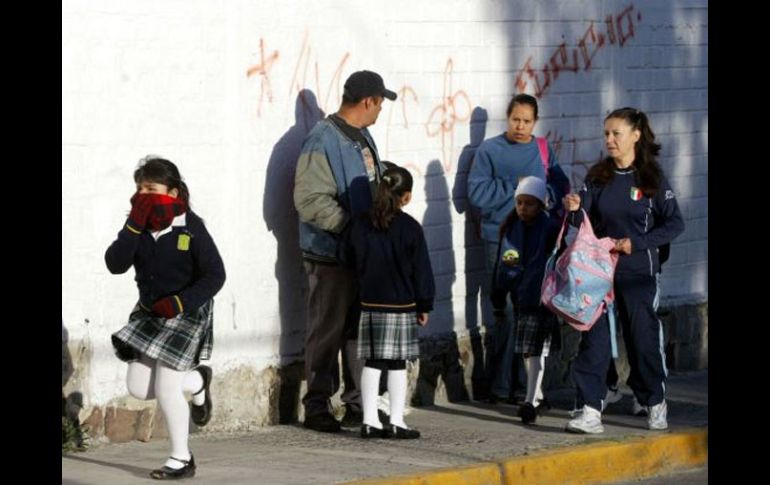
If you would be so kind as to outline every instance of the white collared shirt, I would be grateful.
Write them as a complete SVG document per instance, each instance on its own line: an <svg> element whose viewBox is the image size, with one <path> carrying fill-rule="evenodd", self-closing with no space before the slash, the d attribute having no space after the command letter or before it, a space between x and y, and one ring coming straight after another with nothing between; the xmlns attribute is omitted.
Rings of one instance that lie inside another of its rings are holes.
<svg viewBox="0 0 770 485"><path fill-rule="evenodd" d="M159 231L151 231L150 233L153 237L156 242L159 237L172 231L172 227L179 226L186 226L186 212L182 214L175 217L172 222L169 226Z"/></svg>

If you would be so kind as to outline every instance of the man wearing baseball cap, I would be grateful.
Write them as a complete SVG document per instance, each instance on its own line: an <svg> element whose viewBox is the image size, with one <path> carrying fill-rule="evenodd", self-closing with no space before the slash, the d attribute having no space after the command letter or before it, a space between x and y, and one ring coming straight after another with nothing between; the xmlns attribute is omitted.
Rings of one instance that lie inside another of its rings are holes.
<svg viewBox="0 0 770 485"><path fill-rule="evenodd" d="M294 202L299 215L300 244L305 271L308 277L308 316L305 346L305 364L307 391L302 401L305 409L304 427L323 432L340 432L340 422L333 417L330 399L340 386L338 356L342 349L344 392L341 397L347 409L342 424L360 427L362 420L360 385L362 364L356 356L357 319L349 317L358 290L354 271L338 264L336 257L338 237L353 216L368 211L384 168L367 127L375 123L382 109L384 99L396 100L396 93L387 89L381 76L375 72L363 70L351 74L345 82L341 106L337 112L318 122L304 140L295 173Z"/></svg>

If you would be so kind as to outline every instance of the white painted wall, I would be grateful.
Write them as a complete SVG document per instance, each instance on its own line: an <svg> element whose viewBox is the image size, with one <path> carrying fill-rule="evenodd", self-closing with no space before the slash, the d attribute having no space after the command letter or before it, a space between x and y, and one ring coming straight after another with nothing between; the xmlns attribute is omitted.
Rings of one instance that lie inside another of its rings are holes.
<svg viewBox="0 0 770 485"><path fill-rule="evenodd" d="M490 0L244 1L65 0L62 4L62 266L62 319L71 340L92 349L92 357L83 391L87 405L98 405L125 393L125 365L113 357L109 336L124 323L137 295L132 272L114 277L105 268L102 256L124 222L133 190L132 174L138 159L149 153L160 154L177 163L191 190L193 208L204 218L224 260L229 278L216 299L214 364L219 371L247 365L257 370L301 356L304 317L300 261L283 253L277 269L278 243L292 240L290 168L307 127L318 115L297 100L301 89L307 106L318 104L327 114L336 110L345 78L357 69L381 72L388 87L399 91L399 101L387 104L372 131L383 158L409 166L416 175L415 200L406 210L425 224L440 296L430 329L463 331L477 323L475 304L466 309L466 272L472 293L482 266L480 248L472 242L450 196L462 194L462 155L471 135L491 137L505 130L505 105L517 89L540 97L541 119L535 131L556 143L559 159L577 182L602 150L602 119L611 109L631 105L646 111L663 146L662 163L678 196L688 229L675 243L663 277L663 296L673 303L708 299L707 232L708 82L707 1L643 2L584 0ZM486 110L487 123L469 123L473 109Z"/></svg>

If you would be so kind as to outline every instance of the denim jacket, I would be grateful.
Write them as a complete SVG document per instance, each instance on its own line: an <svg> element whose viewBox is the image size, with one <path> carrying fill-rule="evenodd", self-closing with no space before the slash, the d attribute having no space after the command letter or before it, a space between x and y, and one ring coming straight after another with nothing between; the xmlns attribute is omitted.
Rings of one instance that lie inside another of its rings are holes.
<svg viewBox="0 0 770 485"><path fill-rule="evenodd" d="M351 217L370 209L373 197L360 144L349 138L330 120L326 118L318 122L305 139L298 161L295 177L294 202L299 215L299 242L305 258L323 262L335 262L339 235L348 223ZM366 128L360 131L372 148L377 182L384 168L380 161L374 141Z"/></svg>

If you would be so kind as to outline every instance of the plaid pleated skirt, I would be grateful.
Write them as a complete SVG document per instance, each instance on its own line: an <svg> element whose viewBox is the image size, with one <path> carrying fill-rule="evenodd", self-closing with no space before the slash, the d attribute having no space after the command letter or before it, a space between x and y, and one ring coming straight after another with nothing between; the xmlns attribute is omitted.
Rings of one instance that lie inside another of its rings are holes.
<svg viewBox="0 0 770 485"><path fill-rule="evenodd" d="M128 323L111 337L116 356L127 363L138 360L142 354L157 360L178 371L187 371L196 367L200 361L210 359L213 343L213 300L209 300L191 315L180 315L171 319L154 316L146 311L137 303L130 315Z"/></svg>
<svg viewBox="0 0 770 485"><path fill-rule="evenodd" d="M529 354L533 356L537 356L542 355L547 357L552 347L557 351L560 347L560 335L558 331L558 322L554 316L546 311L537 311L533 312L518 312L515 319L514 326L514 354Z"/></svg>
<svg viewBox="0 0 770 485"><path fill-rule="evenodd" d="M411 360L419 357L418 333L418 326L415 312L388 313L382 312L373 312L362 310L359 325L357 354L360 359L368 359Z"/></svg>

